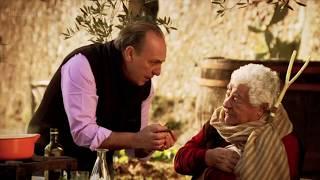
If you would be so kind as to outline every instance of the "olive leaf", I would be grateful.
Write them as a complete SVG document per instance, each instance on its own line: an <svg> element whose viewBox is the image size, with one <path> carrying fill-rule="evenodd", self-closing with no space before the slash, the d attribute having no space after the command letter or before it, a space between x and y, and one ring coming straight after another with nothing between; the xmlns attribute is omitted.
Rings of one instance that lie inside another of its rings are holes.
<svg viewBox="0 0 320 180"><path fill-rule="evenodd" d="M247 0L243 0L231 1L233 4L229 7L226 6L226 0L211 0L211 2L214 6L218 6L219 10L215 11L217 12L217 15L222 15L227 11L232 9L236 7L241 8L245 8L251 6L256 6L258 3L265 2L268 4L273 5L279 6L282 9L287 9L294 10L290 4L290 0L263 0L257 1ZM307 5L297 0L293 0L294 2L300 6L306 7L305 6Z"/></svg>
<svg viewBox="0 0 320 180"><path fill-rule="evenodd" d="M140 15L135 15L131 12L129 10L126 4L129 0L86 0L88 1L87 5L83 5L80 9L80 14L76 16L75 21L75 25L72 27L66 28L66 32L63 32L64 39L68 39L74 36L77 32L81 31L85 31L91 36L89 41L102 43L107 41L112 38L112 32L116 29L121 30L128 24L134 21L141 20L150 21L148 22L154 23L165 29L169 34L171 30L178 30L172 24L171 18L166 16L162 18L158 17L154 18L144 12Z"/></svg>

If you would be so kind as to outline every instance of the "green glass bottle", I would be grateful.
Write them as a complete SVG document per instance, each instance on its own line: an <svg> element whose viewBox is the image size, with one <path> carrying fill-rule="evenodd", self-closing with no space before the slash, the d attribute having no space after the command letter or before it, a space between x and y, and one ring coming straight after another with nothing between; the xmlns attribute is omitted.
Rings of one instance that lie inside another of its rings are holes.
<svg viewBox="0 0 320 180"><path fill-rule="evenodd" d="M49 144L45 147L44 152L44 156L47 157L58 157L63 155L63 148L61 144L59 144L58 139L58 137L59 133L57 128L50 128L50 140ZM58 169L59 170L55 170L45 171L44 174L46 180L58 180L63 174L62 175L62 170Z"/></svg>

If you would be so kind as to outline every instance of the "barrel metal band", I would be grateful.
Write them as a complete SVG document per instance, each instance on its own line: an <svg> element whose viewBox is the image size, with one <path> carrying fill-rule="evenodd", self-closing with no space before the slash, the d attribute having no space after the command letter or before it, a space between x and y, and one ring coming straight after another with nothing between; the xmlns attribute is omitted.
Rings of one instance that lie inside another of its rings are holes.
<svg viewBox="0 0 320 180"><path fill-rule="evenodd" d="M203 86L212 87L219 87L226 88L228 84L229 83L225 80L216 80L210 79L200 78L198 79L199 85ZM312 84L300 83L296 83L289 87L290 90L294 90L311 91L320 91L320 84Z"/></svg>
<svg viewBox="0 0 320 180"><path fill-rule="evenodd" d="M210 69L214 69L229 70L234 70L234 69L239 67L239 65L230 63L230 64L216 62L210 61L204 61L201 65L201 67Z"/></svg>
<svg viewBox="0 0 320 180"><path fill-rule="evenodd" d="M245 63L234 61L232 63L220 62L205 60L207 61L203 61L201 65L202 68L210 69L227 70L232 70L232 71L238 68L243 65L245 65ZM281 72L286 72L287 68L286 66L279 65L275 65L269 64L271 65L260 63L280 73ZM304 70L304 74L318 74L320 71L320 67L318 66L314 67L308 67ZM298 70L302 67L298 66L293 66L292 71L294 73L298 72Z"/></svg>
<svg viewBox="0 0 320 180"><path fill-rule="evenodd" d="M215 87L223 87L225 88L228 84L228 82L224 80L215 80L209 79L201 78L198 80L200 85L202 86Z"/></svg>

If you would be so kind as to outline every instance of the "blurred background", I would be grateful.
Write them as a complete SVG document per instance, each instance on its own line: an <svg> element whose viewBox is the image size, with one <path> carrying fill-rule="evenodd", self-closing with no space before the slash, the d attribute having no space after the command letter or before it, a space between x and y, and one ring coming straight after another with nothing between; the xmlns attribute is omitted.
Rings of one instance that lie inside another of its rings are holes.
<svg viewBox="0 0 320 180"><path fill-rule="evenodd" d="M190 178L174 174L171 161L176 149L184 143L197 132L207 117L203 115L202 111L212 112L224 96L224 91L215 93L215 97L210 102L205 102L209 95L204 97L203 93L210 93L210 87L201 86L199 82L204 62L210 59L240 60L269 62L274 61L289 61L293 50L297 50L298 54L297 58L302 60L311 55L311 61L320 62L320 1L314 0L306 0L302 2L307 6L302 6L292 1L289 8L285 8L280 14L274 6L266 3L262 0L243 8L236 6L232 9L226 10L221 13L221 6L214 4L209 0L196 1L192 0L132 0L130 8L134 9L138 3L156 3L158 8L156 14L160 17L170 17L172 27L177 28L166 33L167 49L167 59L162 68L161 76L154 79L156 92L150 117L152 122L169 123L176 131L179 138L175 149L164 154L155 155L155 159L164 160L164 169L171 169L170 178ZM68 28L75 26L75 19L81 13L80 8L85 5L91 5L93 1L79 0L66 1L60 0L0 0L0 133L24 133L32 115L41 99L46 85L66 55L77 47L92 43L88 40L93 37L85 31L79 31L67 40L62 33L66 33ZM300 129L302 138L308 138L304 133L307 127L314 127L312 133L307 136L316 138L319 134L315 124L308 120L308 125L304 124ZM313 152L308 160L317 159L316 163L320 166L320 147L311 145L309 150ZM314 102L307 102L311 107L314 116L320 108ZM320 71L316 69L313 73L317 78L314 83L319 84ZM226 1L225 7L233 7L236 1ZM314 165L310 165L309 170L319 174L319 169L315 169ZM313 91L312 97L319 97L319 91ZM118 29L114 28L111 38L117 34ZM122 159L124 164L129 163L127 159ZM160 174L165 180L169 175L165 176ZM140 165L141 172L145 167ZM304 90L299 94L305 94ZM318 67L317 62L313 65Z"/></svg>

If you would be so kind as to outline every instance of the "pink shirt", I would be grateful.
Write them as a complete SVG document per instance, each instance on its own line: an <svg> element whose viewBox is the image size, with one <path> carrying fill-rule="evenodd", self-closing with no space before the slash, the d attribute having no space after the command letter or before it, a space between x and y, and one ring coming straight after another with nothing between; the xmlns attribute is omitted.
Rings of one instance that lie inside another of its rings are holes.
<svg viewBox="0 0 320 180"><path fill-rule="evenodd" d="M99 98L96 93L96 87L95 80L88 61L84 55L80 54L75 54L67 63L62 66L61 73L61 86L63 98L64 107L67 114L72 136L75 143L80 146L89 147L92 151L99 147L104 140L110 135L112 131L96 124L96 110L98 99ZM147 125L148 121L148 114L153 94L153 88L151 85L151 90L149 95L147 99L142 102L141 109L141 129Z"/></svg>

